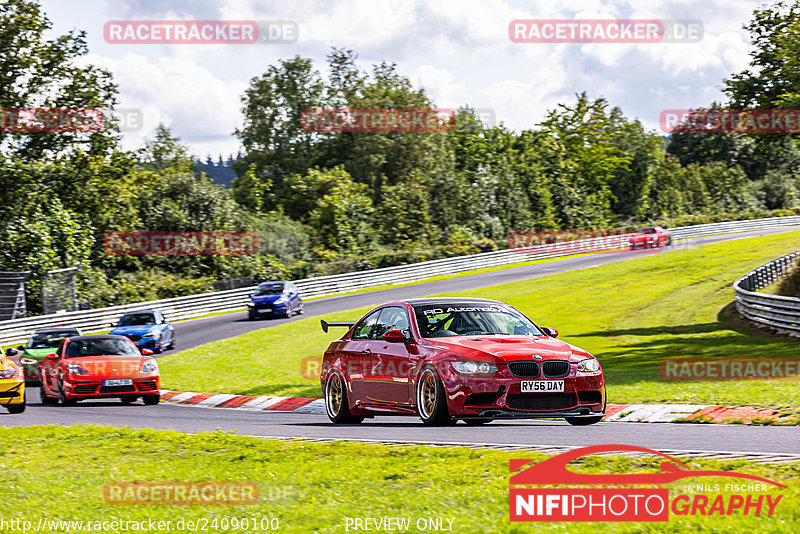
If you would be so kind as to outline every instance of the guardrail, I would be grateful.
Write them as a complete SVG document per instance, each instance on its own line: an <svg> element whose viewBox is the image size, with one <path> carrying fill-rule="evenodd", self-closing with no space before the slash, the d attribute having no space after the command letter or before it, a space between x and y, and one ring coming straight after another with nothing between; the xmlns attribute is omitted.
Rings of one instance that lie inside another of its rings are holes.
<svg viewBox="0 0 800 534"><path fill-rule="evenodd" d="M733 285L736 298L736 309L744 317L762 326L767 326L781 333L800 338L800 298L766 294L757 291L775 282L785 273L790 270L800 262L800 250L769 262L748 273L735 281Z"/></svg>
<svg viewBox="0 0 800 534"><path fill-rule="evenodd" d="M627 246L628 234L592 238L564 243L549 244L428 261L406 265L299 280L295 282L304 298L333 295L371 287L408 283L436 276L457 274L468 271L567 255L616 249ZM182 320L220 312L228 312L245 309L248 295L254 290L251 286L238 289L95 309L19 319L0 322L0 344L10 345L25 341L32 331L41 328L68 325L78 327L88 332L107 330L123 313L145 309L158 308L171 320ZM717 223L670 229L673 241L719 234L800 225L800 216Z"/></svg>

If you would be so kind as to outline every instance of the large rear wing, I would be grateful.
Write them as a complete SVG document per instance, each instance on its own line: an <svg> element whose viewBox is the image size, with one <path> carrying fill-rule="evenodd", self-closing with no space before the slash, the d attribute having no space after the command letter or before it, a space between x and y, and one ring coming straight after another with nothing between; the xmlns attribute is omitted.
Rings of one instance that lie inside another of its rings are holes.
<svg viewBox="0 0 800 534"><path fill-rule="evenodd" d="M345 327L349 329L355 325L356 321L330 321L320 320L322 329L327 334L329 327Z"/></svg>

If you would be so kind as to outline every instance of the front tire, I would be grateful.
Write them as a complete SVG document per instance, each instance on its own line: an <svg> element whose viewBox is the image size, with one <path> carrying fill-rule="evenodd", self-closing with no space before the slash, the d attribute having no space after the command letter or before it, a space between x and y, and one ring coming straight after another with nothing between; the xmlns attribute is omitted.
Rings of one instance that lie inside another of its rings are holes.
<svg viewBox="0 0 800 534"><path fill-rule="evenodd" d="M172 350L175 348L176 340L176 336L174 332L174 330L171 335L170 342L168 346L167 347L168 350Z"/></svg>
<svg viewBox="0 0 800 534"><path fill-rule="evenodd" d="M351 415L349 407L346 388L343 378L338 372L332 372L326 382L324 393L324 400L326 412L332 423L337 424L354 424L361 423L365 417Z"/></svg>
<svg viewBox="0 0 800 534"><path fill-rule="evenodd" d="M61 383L59 390L59 400L63 406L73 406L77 403L75 400L67 398L63 385Z"/></svg>
<svg viewBox="0 0 800 534"><path fill-rule="evenodd" d="M121 397L121 400L122 404L126 405L130 405L131 404L137 400L137 397Z"/></svg>
<svg viewBox="0 0 800 534"><path fill-rule="evenodd" d="M150 406L159 404L160 400L160 395L144 395L142 398L145 405L146 405Z"/></svg>
<svg viewBox="0 0 800 534"><path fill-rule="evenodd" d="M49 397L45 393L45 388L43 384L40 387L40 398L43 405L54 405L58 404L59 400L58 398Z"/></svg>
<svg viewBox="0 0 800 534"><path fill-rule="evenodd" d="M23 395L23 401L18 404L11 404L5 406L10 414L20 414L24 412L26 408L26 400Z"/></svg>
<svg viewBox="0 0 800 534"><path fill-rule="evenodd" d="M417 384L417 407L420 418L425 425L432 426L446 425L454 422L448 411L446 395L444 387L436 372L433 367L427 366L420 374Z"/></svg>
<svg viewBox="0 0 800 534"><path fill-rule="evenodd" d="M594 417L566 417L565 419L570 425L577 426L586 426L598 423L602 420L604 416L596 416Z"/></svg>

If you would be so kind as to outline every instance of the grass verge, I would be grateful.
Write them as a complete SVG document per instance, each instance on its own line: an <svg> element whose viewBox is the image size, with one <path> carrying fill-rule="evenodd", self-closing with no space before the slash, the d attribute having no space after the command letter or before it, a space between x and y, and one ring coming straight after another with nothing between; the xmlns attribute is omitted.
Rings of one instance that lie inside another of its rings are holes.
<svg viewBox="0 0 800 534"><path fill-rule="evenodd" d="M664 382L659 375L659 362L666 357L796 357L798 340L778 338L754 329L739 319L732 307L732 281L755 267L798 248L800 232L790 232L707 245L523 281L452 294L499 299L518 307L540 325L556 327L562 334L561 338L593 353L602 361L608 382L609 402L638 403L654 402L798 407L797 381L775 380L708 382ZM303 358L319 357L335 335L322 333L318 319L311 318L212 343L161 358L162 385L173 389L244 394L268 394L292 396L321 396L318 382L303 377ZM367 308L329 315L332 320L357 319Z"/></svg>
<svg viewBox="0 0 800 534"><path fill-rule="evenodd" d="M790 487L768 491L775 496L783 494L773 516L672 516L668 523L561 523L511 524L508 519L508 467L510 458L546 459L543 454L421 446L387 446L344 442L322 443L265 440L222 432L197 434L91 426L68 427L43 426L19 428L0 428L7 514L2 518L27 520L36 525L40 520L84 521L83 528L71 531L87 531L87 522L108 521L207 521L207 532L245 532L240 528L210 528L240 518L277 518L280 533L343 532L347 517L395 517L416 519L452 519L452 532L489 533L530 532L544 528L574 532L791 532L800 519L800 498L794 489L800 477L800 464L769 466L740 461L685 460L691 469L732 470L767 477ZM103 501L103 488L107 482L254 482L259 488L259 503L252 505L228 506L112 505ZM660 460L615 456L594 456L569 464L574 471L597 473L658 472ZM742 483L733 478L702 478L670 484L670 497L685 493L684 484ZM136 529L143 532L181 532L175 528L159 530ZM50 523L45 532L65 532ZM3 532L16 533L23 529L4 528Z"/></svg>

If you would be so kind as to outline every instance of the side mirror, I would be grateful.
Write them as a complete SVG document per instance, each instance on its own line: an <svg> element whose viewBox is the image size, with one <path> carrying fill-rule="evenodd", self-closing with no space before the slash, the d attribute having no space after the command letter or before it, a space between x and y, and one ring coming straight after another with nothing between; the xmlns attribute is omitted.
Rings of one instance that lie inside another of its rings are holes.
<svg viewBox="0 0 800 534"><path fill-rule="evenodd" d="M557 338L559 334L557 330L553 328L543 327L542 329L548 336L553 338Z"/></svg>
<svg viewBox="0 0 800 534"><path fill-rule="evenodd" d="M397 329L392 329L394 330L389 330L384 333L382 337L385 341L395 343L403 342L407 341L407 337L402 331Z"/></svg>
<svg viewBox="0 0 800 534"><path fill-rule="evenodd" d="M58 355L55 353L49 353L45 358L45 360L48 360L53 361L58 359Z"/></svg>
<svg viewBox="0 0 800 534"><path fill-rule="evenodd" d="M116 323L110 323L110 326L113 328L117 326Z"/></svg>
<svg viewBox="0 0 800 534"><path fill-rule="evenodd" d="M17 348L17 350L21 351L25 351L25 346L23 345L19 345Z"/></svg>
<svg viewBox="0 0 800 534"><path fill-rule="evenodd" d="M141 353L144 355L149 355L153 354L153 351L150 349L145 348L141 350Z"/></svg>
<svg viewBox="0 0 800 534"><path fill-rule="evenodd" d="M6 356L9 357L16 356L19 352L17 349L13 348L8 348L5 353Z"/></svg>

